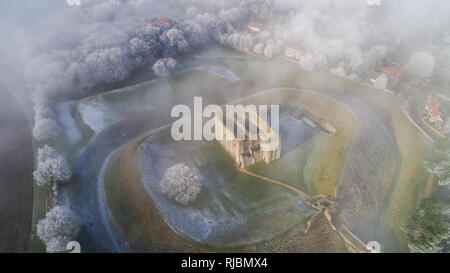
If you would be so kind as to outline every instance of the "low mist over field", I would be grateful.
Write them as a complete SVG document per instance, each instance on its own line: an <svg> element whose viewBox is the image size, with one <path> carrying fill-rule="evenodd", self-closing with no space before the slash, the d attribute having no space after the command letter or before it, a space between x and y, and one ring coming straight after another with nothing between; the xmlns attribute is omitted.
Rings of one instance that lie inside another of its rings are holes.
<svg viewBox="0 0 450 273"><path fill-rule="evenodd" d="M323 0L318 1L272 0L191 1L183 0L158 1L154 0L107 1L83 0L80 6L63 6L55 1L48 1L39 4L39 9L18 5L17 1L2 2L1 11L12 15L1 18L11 26L3 30L10 39L2 46L10 49L0 53L7 62L1 62L2 70L11 65L19 75L26 75L19 83L23 86L9 86L31 96L37 104L45 103L49 97L74 92L87 92L97 85L125 80L133 70L151 67L160 59L170 57L175 59L181 55L196 51L215 42L241 49L248 49L258 40L266 45L264 54L271 56L281 52L285 45L300 48L308 54L300 64L307 70L330 70L337 74L350 76L354 78L363 77L391 56L404 66L413 53L421 52L409 69L413 75L432 77L437 85L449 78L450 41L448 12L450 4L445 1L374 1L354 0L349 1ZM242 31L251 20L264 26L256 36ZM155 17L168 18L175 21L170 24L150 24L146 21ZM433 47L445 48L436 56Z"/></svg>

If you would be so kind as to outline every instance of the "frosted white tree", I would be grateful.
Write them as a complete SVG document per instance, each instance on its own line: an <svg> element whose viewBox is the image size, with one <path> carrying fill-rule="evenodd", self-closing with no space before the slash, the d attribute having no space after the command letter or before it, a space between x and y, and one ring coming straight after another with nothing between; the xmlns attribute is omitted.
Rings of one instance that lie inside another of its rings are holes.
<svg viewBox="0 0 450 273"><path fill-rule="evenodd" d="M342 77L346 77L346 73L345 69L341 66L335 68L330 70L330 72L338 76Z"/></svg>
<svg viewBox="0 0 450 273"><path fill-rule="evenodd" d="M305 70L310 72L314 71L315 67L314 60L314 58L312 54L309 53L301 59L300 62L299 61L301 67Z"/></svg>
<svg viewBox="0 0 450 273"><path fill-rule="evenodd" d="M445 88L446 88L450 87L450 47L447 47L440 52L436 59L436 63L435 72L434 74L436 79L439 84Z"/></svg>
<svg viewBox="0 0 450 273"><path fill-rule="evenodd" d="M59 252L64 250L66 244L72 239L76 238L80 230L81 226L81 221L75 212L67 206L56 206L47 213L45 218L39 221L37 225L37 234L40 239L47 245L47 252Z"/></svg>
<svg viewBox="0 0 450 273"><path fill-rule="evenodd" d="M267 43L268 41L271 37L271 36L270 32L266 31L262 31L258 36L258 40L263 43Z"/></svg>
<svg viewBox="0 0 450 273"><path fill-rule="evenodd" d="M242 34L240 37L238 46L236 48L243 50L248 50L252 47L255 42L255 38L253 35L247 34Z"/></svg>
<svg viewBox="0 0 450 273"><path fill-rule="evenodd" d="M236 32L232 32L227 38L226 36L225 45L235 48L239 48L239 44L241 37L240 33Z"/></svg>
<svg viewBox="0 0 450 273"><path fill-rule="evenodd" d="M303 69L304 69L311 72L317 70L323 70L327 68L327 60L325 56L320 54L314 54L309 53L299 61L300 65Z"/></svg>
<svg viewBox="0 0 450 273"><path fill-rule="evenodd" d="M351 73L353 74L350 74L347 78L353 81L359 81L361 80L359 76L355 73Z"/></svg>
<svg viewBox="0 0 450 273"><path fill-rule="evenodd" d="M382 74L376 78L374 84L375 88L382 90L386 89L388 83L388 79L386 75L384 74Z"/></svg>
<svg viewBox="0 0 450 273"><path fill-rule="evenodd" d="M273 40L269 40L264 50L264 55L267 57L271 58L277 55L282 53L282 46L279 45L274 42Z"/></svg>
<svg viewBox="0 0 450 273"><path fill-rule="evenodd" d="M174 28L171 29L166 31L160 36L160 39L167 49L172 50L171 54L183 53L187 51L189 45L185 38L183 33L181 30Z"/></svg>
<svg viewBox="0 0 450 273"><path fill-rule="evenodd" d="M124 48L118 47L114 47L112 48L98 49L93 52L86 57L85 61L91 69L90 71L94 74L99 81L107 83L110 83L123 80L128 76L130 70L129 66L130 62L127 57L127 53Z"/></svg>
<svg viewBox="0 0 450 273"><path fill-rule="evenodd" d="M160 183L160 189L162 193L166 195L171 199L173 199L182 205L186 205L190 202L195 201L197 197L201 190L202 184L202 178L196 169L191 169L183 163L178 163L169 168L165 173L164 177Z"/></svg>
<svg viewBox="0 0 450 273"><path fill-rule="evenodd" d="M156 75L160 77L166 77L170 75L172 70L176 67L177 63L177 61L172 58L166 58L162 59L159 59L152 67L152 69L155 74Z"/></svg>
<svg viewBox="0 0 450 273"><path fill-rule="evenodd" d="M407 65L407 70L410 75L415 77L424 78L428 77L432 75L434 69L435 61L434 57L430 54L426 52L419 52L412 54Z"/></svg>
<svg viewBox="0 0 450 273"><path fill-rule="evenodd" d="M433 174L437 176L439 185L443 186L450 185L450 149L445 145L438 144L433 150L431 155L429 159L424 162L424 164L428 172Z"/></svg>
<svg viewBox="0 0 450 273"><path fill-rule="evenodd" d="M136 37L132 39L131 39L129 43L130 51L130 56L136 61L135 65L141 65L139 64L145 65L150 63L154 61L154 57L153 56L157 55L158 49L158 47L157 42L151 39L147 41L145 41L140 38Z"/></svg>
<svg viewBox="0 0 450 273"><path fill-rule="evenodd" d="M58 124L55 120L48 118L37 119L39 118L37 115L33 130L33 135L36 140L42 142L55 140L60 134L60 128Z"/></svg>
<svg viewBox="0 0 450 273"><path fill-rule="evenodd" d="M52 119L52 120L56 119L56 116L54 111L50 108L46 106L38 105L37 104L34 108L35 114L35 120L48 119Z"/></svg>
<svg viewBox="0 0 450 273"><path fill-rule="evenodd" d="M326 56L329 61L331 62L335 62L342 58L344 54L344 46L342 41L338 40L332 40L330 41L329 41L323 45L323 52Z"/></svg>
<svg viewBox="0 0 450 273"><path fill-rule="evenodd" d="M51 240L46 243L46 249L47 253L61 253L66 251L67 244L71 241L71 239L67 237L63 236L62 237L58 237L50 239Z"/></svg>
<svg viewBox="0 0 450 273"><path fill-rule="evenodd" d="M387 51L386 47L382 46L374 46L371 50L363 55L363 63L357 67L357 71L355 72L359 74L359 75L364 76L368 73L374 70L379 66L380 66L387 53Z"/></svg>
<svg viewBox="0 0 450 273"><path fill-rule="evenodd" d="M184 34L186 40L190 48L191 49L200 48L207 45L209 41L209 38L207 30L199 24L193 21L188 21L182 24L181 23L181 28Z"/></svg>
<svg viewBox="0 0 450 273"><path fill-rule="evenodd" d="M46 145L38 150L37 164L37 168L33 174L35 182L40 186L52 186L56 183L60 183L67 182L71 177L71 172L67 163L65 159L60 155L59 155L55 149L47 145Z"/></svg>
<svg viewBox="0 0 450 273"><path fill-rule="evenodd" d="M353 70L356 70L363 62L363 55L360 49L356 47L351 47L353 48L349 48L346 53L347 55L348 63L348 67Z"/></svg>
<svg viewBox="0 0 450 273"><path fill-rule="evenodd" d="M449 223L450 217L450 204L442 201L437 201L430 199L423 199L415 214L410 218L406 225L401 228L403 230L408 242L408 247L411 252L418 253L441 253L450 238L450 227Z"/></svg>

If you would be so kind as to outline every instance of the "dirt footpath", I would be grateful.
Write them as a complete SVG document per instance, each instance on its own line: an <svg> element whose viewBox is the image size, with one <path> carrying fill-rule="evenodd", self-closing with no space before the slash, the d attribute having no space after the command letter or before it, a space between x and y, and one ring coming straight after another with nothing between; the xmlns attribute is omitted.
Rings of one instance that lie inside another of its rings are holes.
<svg viewBox="0 0 450 273"><path fill-rule="evenodd" d="M21 252L25 250L29 239L31 229L32 207L32 186L33 154L31 134L28 122L24 112L17 102L9 93L4 90L0 90L0 101L2 104L0 108L0 141L0 252Z"/></svg>

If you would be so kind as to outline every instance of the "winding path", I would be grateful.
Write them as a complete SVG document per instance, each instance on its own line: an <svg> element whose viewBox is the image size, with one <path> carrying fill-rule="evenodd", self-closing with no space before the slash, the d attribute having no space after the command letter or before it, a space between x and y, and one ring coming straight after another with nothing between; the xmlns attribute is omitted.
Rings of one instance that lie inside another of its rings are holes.
<svg viewBox="0 0 450 273"><path fill-rule="evenodd" d="M322 209L318 207L313 204L314 199L302 191L297 188L280 181L262 176L251 172L247 170L243 169L236 165L237 171L254 177L275 184L279 185L295 192L308 199L309 203L302 198L302 202L306 205L314 209L318 210L318 213L323 212L327 217L329 223L336 232L346 241L353 246L355 250L361 253L368 253L372 252L368 247L341 222L334 212L329 212L326 208ZM309 229L309 224L307 229Z"/></svg>

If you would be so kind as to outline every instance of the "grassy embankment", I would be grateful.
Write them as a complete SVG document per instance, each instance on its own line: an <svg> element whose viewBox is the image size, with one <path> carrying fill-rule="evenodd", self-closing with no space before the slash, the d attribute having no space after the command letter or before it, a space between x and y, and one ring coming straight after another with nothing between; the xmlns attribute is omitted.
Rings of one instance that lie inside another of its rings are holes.
<svg viewBox="0 0 450 273"><path fill-rule="evenodd" d="M217 217L221 215L221 207L229 213L237 211L245 215L263 214L267 217L252 217L248 224L242 227L239 232L227 235L228 241L226 248L218 249L212 246L201 246L184 238L177 233L172 231L158 212L154 202L143 185L139 170L137 166L137 148L141 145L138 143L122 151L116 156L111 159L105 178L105 189L110 209L130 246L138 251L158 251L169 252L178 251L182 252L197 251L229 251L234 252L254 244L253 235L256 229L269 225L268 233L273 229L277 231L277 236L290 230L299 225L306 223L307 217L295 214L296 206L295 201L284 197L289 191L283 188L237 172L232 161L220 145L216 144L207 146L197 151L205 156L210 164L201 169L202 175L214 180L217 175L228 182L224 185L218 184L205 190L192 207L200 212L207 210ZM188 146L183 145L179 152L181 158L189 161L189 153L182 149ZM227 199L223 192L230 194L238 202L234 203ZM271 210L265 211L265 206L269 206ZM287 210L293 213L283 213Z"/></svg>
<svg viewBox="0 0 450 273"><path fill-rule="evenodd" d="M315 95L304 93L301 99L304 103L306 110L311 118L313 120L320 124L322 122L330 122L336 129L336 135L320 134L316 140L316 144L313 151L308 160L305 170L305 177L311 186L310 191L313 196L319 194L324 194L336 197L337 193L337 186L341 170L344 165L347 152L351 142L351 139L355 131L356 122L353 116L343 108L331 100Z"/></svg>
<svg viewBox="0 0 450 273"><path fill-rule="evenodd" d="M109 206L116 220L121 228L124 237L136 252L204 252L208 250L189 242L171 230L160 216L156 207L143 185L137 163L137 150L141 143L141 140L119 152L111 158L108 168L105 175L105 191Z"/></svg>
<svg viewBox="0 0 450 273"><path fill-rule="evenodd" d="M136 164L136 150L139 145L128 148L119 155L112 158L105 179L105 188L110 208L123 232L125 237L133 247L139 251L186 251L190 249L205 250L204 248L189 242L172 231L158 214L157 210L142 184ZM268 171L268 175L289 183L301 189L305 188L302 177L303 168L308 157L308 151L311 147L309 142L282 157L283 159L262 168L260 164L256 169ZM245 193L254 195L266 188L266 182L239 174L233 174L234 168L225 152L215 151L217 144L203 149L202 153L211 161L217 162L227 170L223 177L230 177L229 187L235 187L232 185L239 185L239 189L236 193ZM312 183L315 187L327 183L328 191L318 189L318 193L334 194L338 175L345 158L339 158L341 164L336 164L336 160L329 157L325 160L321 160L325 154L317 153L317 159L311 165L317 168L322 168L324 173L328 174L325 179L320 180L314 177ZM333 153L337 158L345 155L343 151L350 135L350 130L346 133L341 132L336 136L321 134L322 139L327 140L327 145L338 146ZM331 116L341 122L345 121L341 117L346 117L350 121L349 114L328 100L316 104L332 110L327 117L321 117L331 121ZM314 100L324 100L321 96L308 94L303 94L301 99ZM285 230L284 235L293 232L300 232L298 228L279 226L280 230ZM323 167L330 159L330 163L337 167L333 169ZM255 192L254 183L263 183ZM276 239L286 241L281 233ZM290 93L293 96L299 96L298 92ZM316 146L320 146L320 142L316 142ZM318 240L311 235L314 241ZM320 152L326 153L322 148ZM299 169L298 164L303 164ZM293 168L285 168L289 165ZM160 238L170 238L162 240ZM305 247L301 246L298 250ZM245 190L246 186L249 190Z"/></svg>
<svg viewBox="0 0 450 273"><path fill-rule="evenodd" d="M190 242L171 230L160 216L156 207L143 186L137 165L137 150L140 144L139 142L117 153L111 160L105 178L105 188L110 208L121 229L123 235L136 252L196 252L221 251L217 249L202 247L195 243ZM298 225L277 236L272 240L250 245L243 245L226 251L236 251L255 252L253 251L273 252L348 252L347 247L342 239L333 231L324 218L317 222L308 234L304 234L304 225Z"/></svg>
<svg viewBox="0 0 450 273"><path fill-rule="evenodd" d="M327 122L333 125L337 130L336 135L324 133L318 133L306 143L283 156L282 158L268 165L261 163L256 165L251 171L258 174L274 179L279 180L296 187L312 196L323 194L332 196L336 196L336 190L341 170L344 164L348 148L356 126L355 121L350 113L333 101L322 96L306 92L290 91L282 91L283 100L295 104L302 105L307 117L319 124L323 122ZM270 100L273 104L275 99Z"/></svg>
<svg viewBox="0 0 450 273"><path fill-rule="evenodd" d="M386 103L392 118L392 122L396 139L401 153L401 167L399 171L397 180L393 182L391 193L386 208L385 220L389 227L391 227L396 235L400 250L407 251L407 245L405 235L400 229L414 213L422 198L428 178L428 174L423 165L423 162L428 153L429 143L416 127L410 122L405 114L402 110L398 98L390 96Z"/></svg>
<svg viewBox="0 0 450 273"><path fill-rule="evenodd" d="M426 185L428 175L423 166L423 161L428 153L429 147L428 141L410 121L402 110L402 102L398 97L384 94L378 90L326 73L307 73L294 65L284 64L277 61L273 62L273 66L262 66L258 60L253 63L237 68L235 64L225 63L237 71L248 69L260 73L268 71L267 77L263 78L268 84L317 90L328 90L332 87L332 93L339 95L352 96L369 102L373 112L393 133L399 148L400 163L397 178L386 185L391 189L385 201L385 221L394 231L402 251L407 251L406 242L401 228L413 214L421 199ZM277 77L275 71L280 71ZM262 67L261 69L252 66Z"/></svg>

